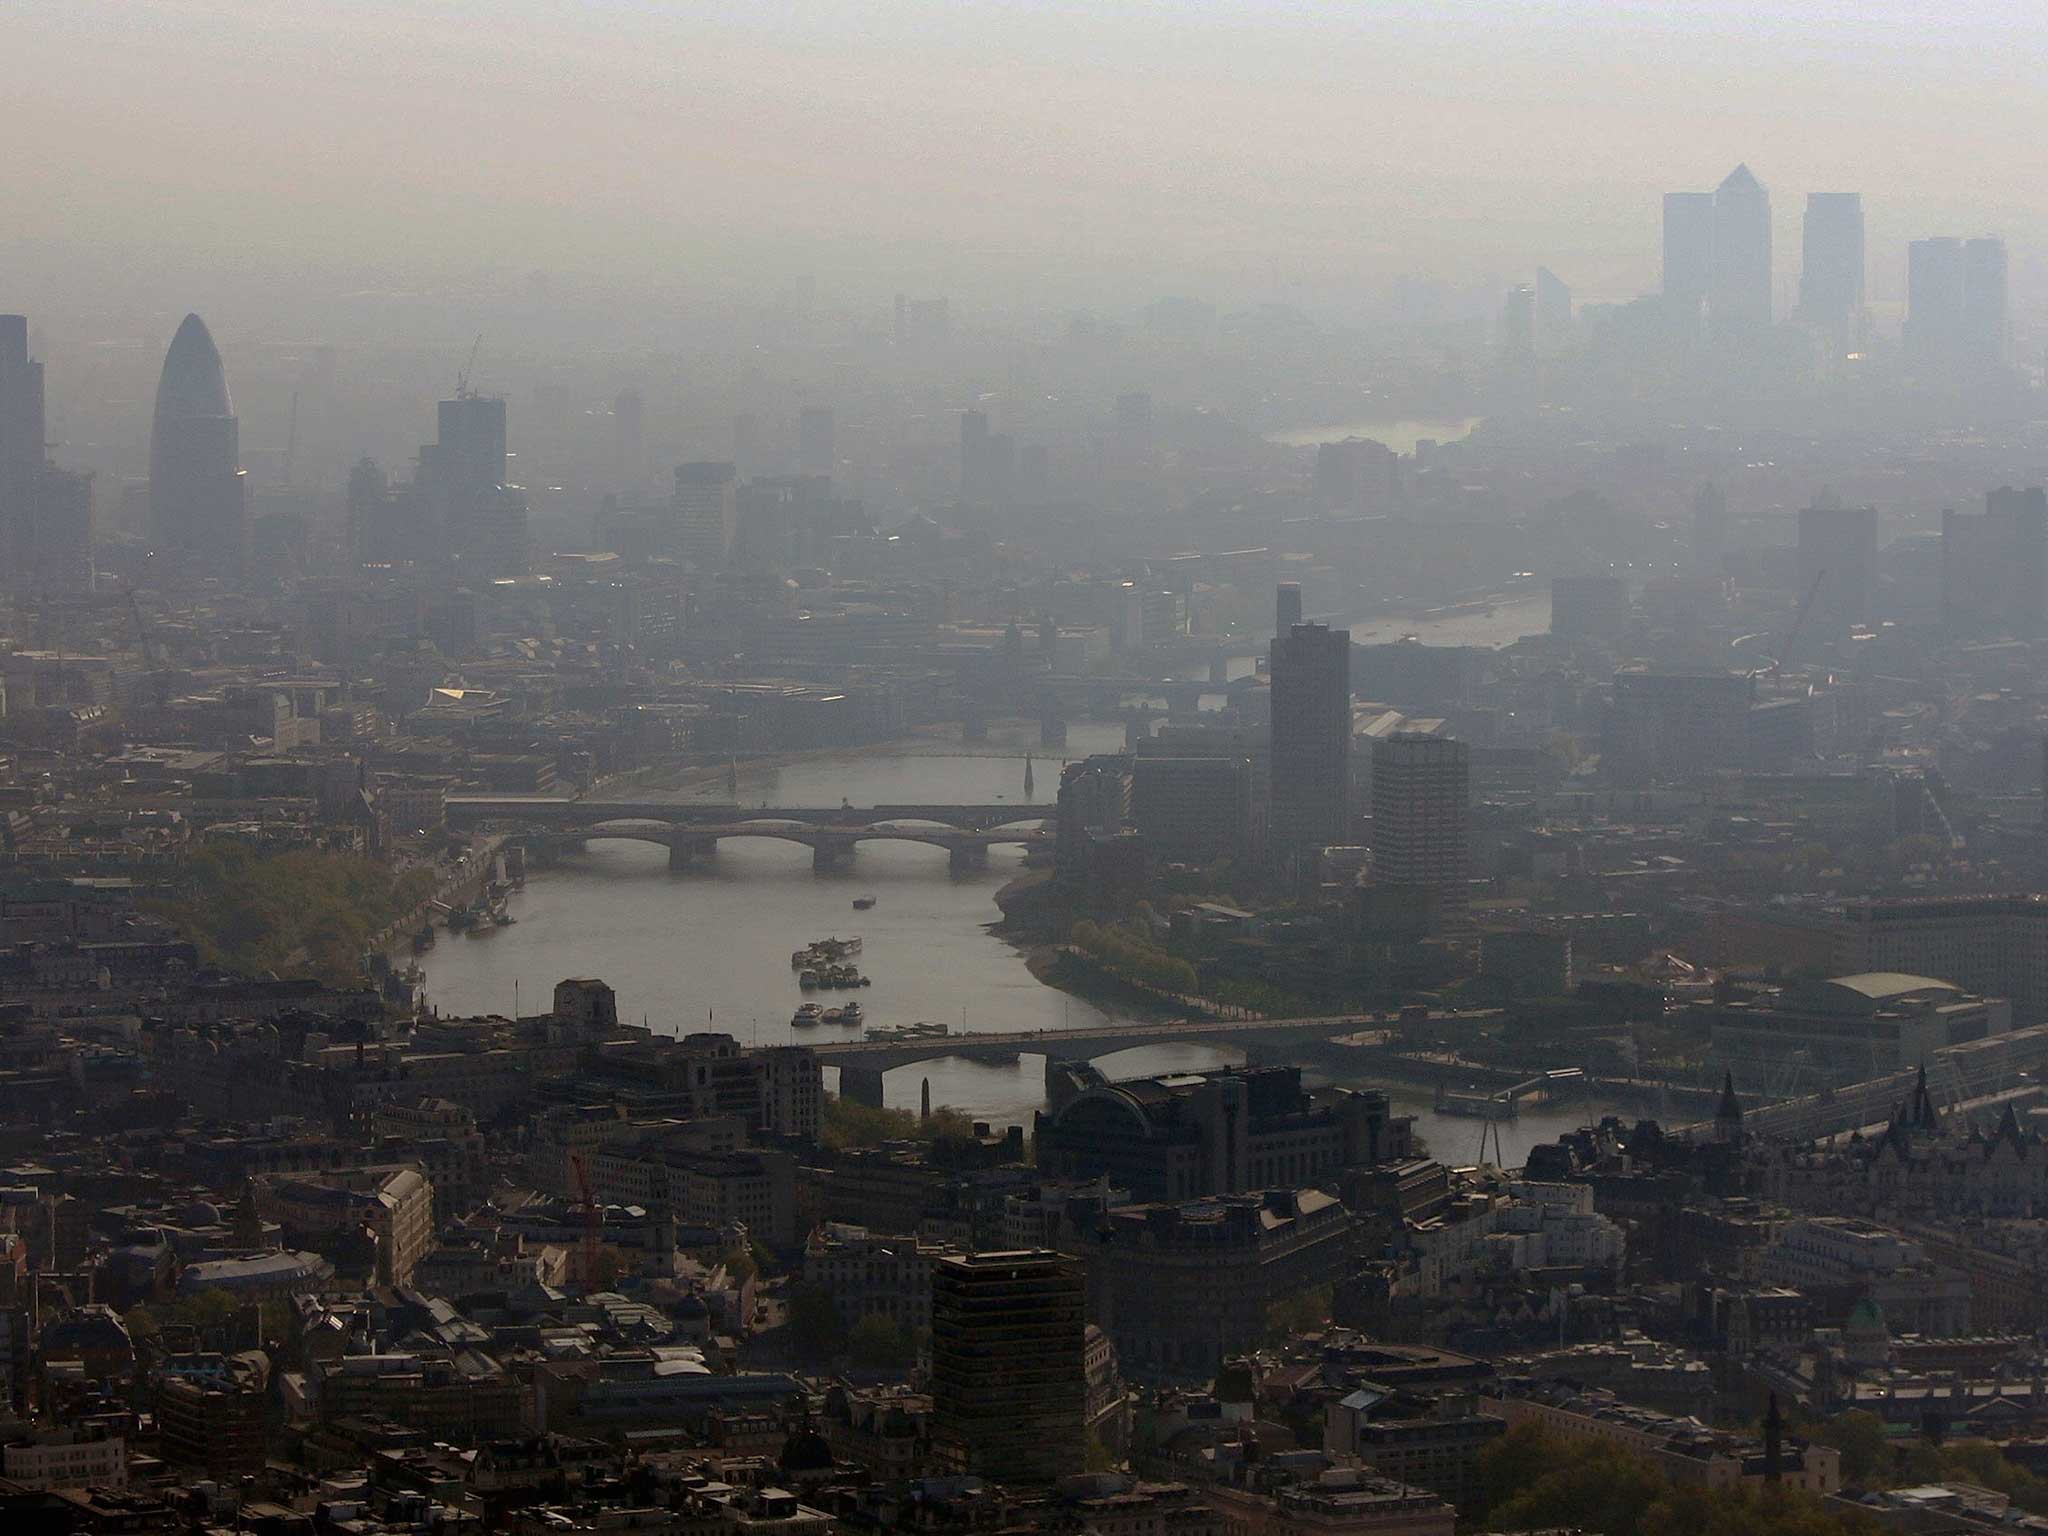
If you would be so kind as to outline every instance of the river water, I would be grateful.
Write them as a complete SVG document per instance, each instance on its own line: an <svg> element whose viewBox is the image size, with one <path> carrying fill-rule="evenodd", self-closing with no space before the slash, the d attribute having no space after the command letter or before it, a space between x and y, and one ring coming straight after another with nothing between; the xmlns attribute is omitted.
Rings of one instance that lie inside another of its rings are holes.
<svg viewBox="0 0 2048 1536"><path fill-rule="evenodd" d="M516 925L467 937L445 934L423 959L429 1003L456 1015L542 1011L560 978L596 975L616 989L621 1015L670 1033L715 1028L749 1044L842 1039L855 1029L792 1026L796 1005L813 997L826 1006L857 996L871 1026L927 1020L973 1030L1012 1033L1088 1025L1107 1018L1102 1009L1039 983L1016 948L986 930L1000 916L993 895L1021 868L1021 848L996 848L986 870L954 873L943 849L900 843L862 843L847 871L815 874L808 847L762 839L734 839L697 868L671 874L663 847L603 840L555 867L534 872L509 903ZM1037 749L1035 728L1013 723L973 746L930 742L877 750L814 754L786 764L742 767L735 796L741 804L810 807L888 803L1016 804L1020 818L1049 814L1057 788L1060 762ZM891 1073L884 1086L889 1104L914 1109L928 1077L933 1099L995 1124L1026 1123L1043 1101L1043 1057L1026 1055L1014 1066L993 1067L946 1059ZM789 954L814 938L858 935L864 940L858 963L873 985L848 994L800 990ZM1235 1059L1234 1053L1194 1044L1124 1051L1099 1063L1113 1077L1198 1069ZM1478 1154L1481 1122L1433 1115L1425 1099L1396 1092L1439 1157L1468 1162ZM1579 1112L1531 1113L1500 1128L1509 1161L1582 1120ZM1119 725L1076 723L1062 755L1071 760L1122 746ZM724 801L729 792L721 774L671 793L666 798ZM1502 604L1495 628L1525 620L1528 610ZM874 896L872 910L853 910L855 896ZM1023 785L1027 755L1034 779L1030 796Z"/></svg>

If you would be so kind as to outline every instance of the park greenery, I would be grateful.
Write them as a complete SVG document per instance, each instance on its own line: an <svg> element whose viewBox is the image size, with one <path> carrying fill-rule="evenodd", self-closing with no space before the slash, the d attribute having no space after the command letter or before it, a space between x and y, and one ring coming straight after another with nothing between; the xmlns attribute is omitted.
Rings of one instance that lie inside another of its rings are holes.
<svg viewBox="0 0 2048 1536"><path fill-rule="evenodd" d="M123 1314L123 1323L134 1340L142 1344L158 1340L165 1328L189 1327L205 1338L216 1336L239 1321L246 1304L225 1291L207 1288L193 1294L129 1307ZM265 1338L283 1338L290 1323L290 1309L286 1302L273 1298L260 1302L260 1330Z"/></svg>
<svg viewBox="0 0 2048 1536"><path fill-rule="evenodd" d="M1870 1536L1881 1528L1871 1516L1787 1487L1712 1487L1673 1483L1648 1460L1612 1443L1563 1440L1529 1424L1516 1428L1486 1452L1481 1463L1487 1506L1486 1529L1505 1532L1575 1528L1611 1536Z"/></svg>
<svg viewBox="0 0 2048 1536"><path fill-rule="evenodd" d="M1267 1309L1268 1334L1276 1343L1292 1336L1324 1327L1330 1320L1334 1288L1327 1284L1297 1291L1273 1301Z"/></svg>
<svg viewBox="0 0 2048 1536"><path fill-rule="evenodd" d="M372 859L352 854L307 851L267 854L243 844L224 842L199 847L182 864L170 895L156 910L197 946L203 964L249 974L306 971L333 985L358 980L364 954L373 937L433 893L434 876L423 868L398 874Z"/></svg>
<svg viewBox="0 0 2048 1536"><path fill-rule="evenodd" d="M2034 1515L2048 1515L2048 1482L2005 1456L1994 1443L1978 1439L1935 1440L1923 1435L1895 1436L1875 1414L1852 1409L1827 1420L1797 1425L1798 1436L1833 1446L1841 1452L1843 1485L1868 1490L1946 1482L1968 1483L2007 1495L2019 1509Z"/></svg>
<svg viewBox="0 0 2048 1536"><path fill-rule="evenodd" d="M916 1361L917 1339L896 1320L874 1312L863 1316L847 1327L828 1289L815 1284L804 1283L794 1286L788 1298L787 1319L791 1345L799 1359L822 1362L843 1356L853 1368L871 1371L905 1371Z"/></svg>
<svg viewBox="0 0 2048 1536"><path fill-rule="evenodd" d="M1191 995L1199 985L1196 971L1188 961L1177 957L1128 928L1083 920L1074 924L1068 936L1073 947L1121 977L1161 991Z"/></svg>
<svg viewBox="0 0 2048 1536"><path fill-rule="evenodd" d="M960 1112L948 1107L936 1107L928 1118L911 1111L866 1105L842 1095L827 1095L821 1117L820 1139L825 1146L834 1150L873 1148L891 1141L913 1140L932 1141L969 1138L973 1133L972 1122Z"/></svg>

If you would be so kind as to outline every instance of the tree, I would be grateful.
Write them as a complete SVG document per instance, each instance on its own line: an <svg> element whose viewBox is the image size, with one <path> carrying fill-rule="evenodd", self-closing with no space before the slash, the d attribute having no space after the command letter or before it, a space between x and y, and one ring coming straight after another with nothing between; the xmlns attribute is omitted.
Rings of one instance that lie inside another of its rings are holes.
<svg viewBox="0 0 2048 1536"><path fill-rule="evenodd" d="M864 1105L841 1094L826 1097L821 1117L820 1141L833 1150L874 1147L893 1140L935 1140L964 1138L972 1135L972 1122L962 1112L947 1106L938 1106L927 1120L913 1111Z"/></svg>
<svg viewBox="0 0 2048 1536"><path fill-rule="evenodd" d="M1891 1459L1888 1435L1884 1422L1872 1413L1851 1409L1823 1423L1806 1427L1804 1432L1809 1439L1834 1447L1841 1453L1841 1476L1845 1486L1864 1488L1881 1486L1888 1473Z"/></svg>
<svg viewBox="0 0 2048 1536"><path fill-rule="evenodd" d="M1295 1334L1308 1332L1321 1327L1328 1322L1333 1298L1333 1286L1326 1285L1304 1289L1278 1299L1269 1306L1267 1314L1268 1334L1277 1342Z"/></svg>
<svg viewBox="0 0 2048 1536"><path fill-rule="evenodd" d="M812 1358L825 1358L837 1353L844 1343L844 1328L832 1295L823 1286L803 1283L792 1290L788 1301L787 1318L792 1343L799 1354Z"/></svg>
<svg viewBox="0 0 2048 1536"><path fill-rule="evenodd" d="M905 1369L914 1362L914 1347L910 1336L896 1321L878 1313L870 1313L860 1318L848 1332L846 1347L849 1358L856 1367L875 1370Z"/></svg>

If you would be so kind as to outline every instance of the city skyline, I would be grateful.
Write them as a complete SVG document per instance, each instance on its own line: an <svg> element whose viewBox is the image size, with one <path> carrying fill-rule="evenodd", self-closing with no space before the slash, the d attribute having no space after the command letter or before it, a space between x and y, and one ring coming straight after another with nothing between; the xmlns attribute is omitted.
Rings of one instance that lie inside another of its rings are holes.
<svg viewBox="0 0 2048 1536"><path fill-rule="evenodd" d="M0 252L37 281L34 308L70 308L69 278L139 231L107 189L157 180L155 158L237 144L155 216L159 272L211 270L263 292L318 272L302 300L363 291L520 290L534 270L626 292L761 293L811 274L830 291L882 295L907 279L996 306L1135 299L1155 281L1224 296L1340 299L1417 270L1473 285L1545 260L1588 298L1617 299L1650 286L1657 243L1637 212L1671 184L1699 183L1746 158L1780 194L1774 244L1796 250L1799 189L1861 186L1870 198L1873 251L1937 227L2003 234L2021 248L2045 245L2022 154L1993 129L2001 84L2048 48L2039 19L1998 6L1948 8L1931 47L1916 4L1859 7L1853 32L1725 1L1685 14L1553 2L1516 15L1517 49L1487 49L1489 6L1454 17L1334 8L1176 7L1157 28L1121 14L961 13L922 4L809 10L800 35L780 8L701 7L684 23L640 8L518 4L499 27L462 32L463 99L428 128L414 90L450 64L454 34L394 5L354 9L345 31L304 14L268 18L234 124L203 94L155 100L168 71L204 71L207 46L249 13L233 2L203 6L190 29L142 39L107 5L31 5L14 16L31 137L0 177L14 205L52 207L61 165L87 176L67 193L68 234L30 222ZM720 201L758 169L752 218L720 238L666 210L673 189ZM404 148L485 121L502 152L465 178ZM149 145L109 138L90 115L104 93L122 87L154 105L158 132ZM579 88L607 96L640 152L623 162L580 109ZM532 199L574 198L588 213L572 227L528 219ZM351 94L362 107L339 124L307 115L322 92ZM1873 87L1873 71L1910 67L1917 87L1904 95ZM1569 108L1558 101L1550 74L1568 57L1578 86ZM1872 299L1893 303L1904 272L1874 274ZM2041 263L2029 256L2017 291L2038 303ZM1460 112L1433 111L1455 61ZM1369 59L1380 88L1365 96L1344 84ZM1122 156L1156 173L1134 183L1112 169ZM1176 106L1192 92L1211 103L1198 124ZM384 71L383 40L401 44L406 70ZM961 200L970 183L1003 188L997 201ZM282 131L252 137L238 127L268 114ZM532 60L552 52L575 68L544 75ZM1686 104L1708 98L1721 108L1704 125ZM703 151L729 134L739 154L721 160ZM510 119L488 114L510 96L526 109ZM635 238L651 219L662 255Z"/></svg>

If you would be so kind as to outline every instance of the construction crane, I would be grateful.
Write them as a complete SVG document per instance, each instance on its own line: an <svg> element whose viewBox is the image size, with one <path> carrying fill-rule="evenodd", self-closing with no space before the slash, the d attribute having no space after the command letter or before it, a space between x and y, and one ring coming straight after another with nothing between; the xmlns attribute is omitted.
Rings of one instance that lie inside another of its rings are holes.
<svg viewBox="0 0 2048 1536"><path fill-rule="evenodd" d="M456 399L467 399L472 397L471 381L481 342L481 332L473 342L472 348L464 367L459 371L456 386Z"/></svg>
<svg viewBox="0 0 2048 1536"><path fill-rule="evenodd" d="M582 1151L572 1151L569 1155L583 1209L583 1278L586 1289L596 1288L598 1282L598 1270L601 1242L602 1214L595 1197L586 1156Z"/></svg>
<svg viewBox="0 0 2048 1536"><path fill-rule="evenodd" d="M1824 568L1817 573L1803 596L1792 621L1785 633L1769 666L1751 675L1776 680L1789 656L1793 642L1801 631L1827 572Z"/></svg>

